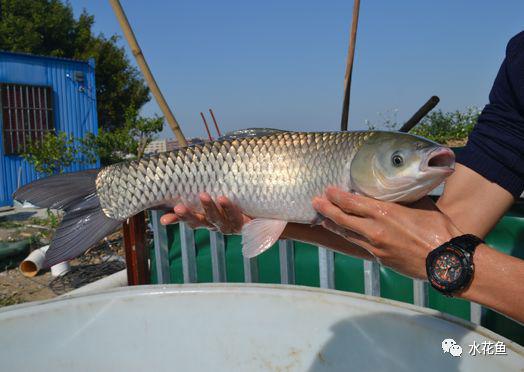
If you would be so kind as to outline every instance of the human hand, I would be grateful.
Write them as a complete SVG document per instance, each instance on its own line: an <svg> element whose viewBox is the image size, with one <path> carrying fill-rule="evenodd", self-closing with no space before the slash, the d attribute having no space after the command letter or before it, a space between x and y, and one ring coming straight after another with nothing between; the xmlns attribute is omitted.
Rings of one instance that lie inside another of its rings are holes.
<svg viewBox="0 0 524 372"><path fill-rule="evenodd" d="M224 196L219 196L215 203L209 194L205 193L201 193L199 197L204 213L198 213L189 209L185 205L179 204L174 207L174 213L167 213L162 216L160 222L164 225L175 223L181 221L185 222L192 228L206 227L212 230L218 230L224 234L235 234L240 232L244 224L249 222L251 218L243 214L240 209Z"/></svg>
<svg viewBox="0 0 524 372"><path fill-rule="evenodd" d="M429 252L454 237L462 234L446 215L440 212L430 198L425 198L408 206L387 202L380 201L367 197L345 192L332 187L327 189L325 197L318 197L313 200L313 207L321 214L327 218L322 224L327 229L368 250L380 263L408 276L419 279L427 279L425 266L426 258Z"/></svg>

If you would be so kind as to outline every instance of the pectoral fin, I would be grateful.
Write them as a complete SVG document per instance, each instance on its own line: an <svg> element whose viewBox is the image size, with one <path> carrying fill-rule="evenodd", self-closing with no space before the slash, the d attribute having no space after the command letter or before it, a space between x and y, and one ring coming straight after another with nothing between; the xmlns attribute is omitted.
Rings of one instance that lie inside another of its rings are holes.
<svg viewBox="0 0 524 372"><path fill-rule="evenodd" d="M268 219L255 219L244 225L242 232L242 241L243 249L242 247L243 256L247 258L252 258L262 253L268 249L278 240L287 224L287 221Z"/></svg>

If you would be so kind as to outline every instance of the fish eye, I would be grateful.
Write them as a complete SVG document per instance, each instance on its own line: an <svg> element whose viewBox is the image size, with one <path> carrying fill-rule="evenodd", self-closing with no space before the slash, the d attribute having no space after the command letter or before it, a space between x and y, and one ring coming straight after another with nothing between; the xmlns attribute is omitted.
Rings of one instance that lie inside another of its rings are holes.
<svg viewBox="0 0 524 372"><path fill-rule="evenodd" d="M404 164L404 160L402 156L399 154L395 153L394 155L393 153L391 160L394 167L400 167Z"/></svg>

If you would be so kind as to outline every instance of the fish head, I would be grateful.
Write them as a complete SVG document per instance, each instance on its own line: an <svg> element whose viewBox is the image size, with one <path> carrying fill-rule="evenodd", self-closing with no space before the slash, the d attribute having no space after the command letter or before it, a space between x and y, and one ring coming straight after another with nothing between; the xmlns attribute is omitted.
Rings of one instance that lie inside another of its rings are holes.
<svg viewBox="0 0 524 372"><path fill-rule="evenodd" d="M421 137L399 132L373 132L363 143L351 161L350 173L351 187L355 192L381 200L401 202L412 202L421 198L437 186L454 171L455 157L451 149Z"/></svg>

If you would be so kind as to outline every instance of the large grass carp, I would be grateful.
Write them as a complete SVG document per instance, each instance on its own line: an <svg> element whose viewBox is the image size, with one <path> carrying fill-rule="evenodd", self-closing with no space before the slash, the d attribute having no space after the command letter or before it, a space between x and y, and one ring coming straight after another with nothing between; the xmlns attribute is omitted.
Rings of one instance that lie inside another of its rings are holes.
<svg viewBox="0 0 524 372"><path fill-rule="evenodd" d="M64 210L65 215L52 240L47 255L48 266L77 256L117 228L123 221L145 209L182 203L201 211L198 194L205 191L215 198L222 195L231 199L246 214L255 219L243 227L243 252L246 257L255 256L270 247L279 237L288 222L311 224L316 218L316 213L311 204L313 197L322 195L327 186L334 186L382 200L401 202L411 202L419 199L438 185L453 172L454 156L450 149L428 140L405 133L374 131L336 132L320 132L312 133L252 130L210 142L108 166L98 171L89 171L53 176L39 180L24 186L15 193L15 199L29 202L37 206Z"/></svg>

